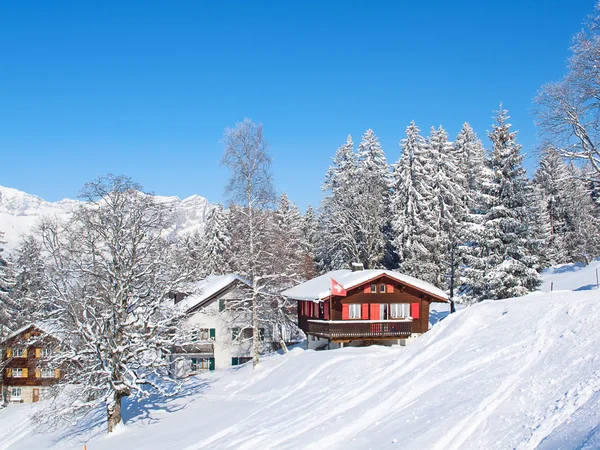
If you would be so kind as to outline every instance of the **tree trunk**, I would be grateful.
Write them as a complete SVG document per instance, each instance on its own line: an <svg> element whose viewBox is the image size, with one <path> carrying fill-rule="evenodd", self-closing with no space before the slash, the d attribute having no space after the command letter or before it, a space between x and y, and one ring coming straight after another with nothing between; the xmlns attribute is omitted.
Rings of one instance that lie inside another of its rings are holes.
<svg viewBox="0 0 600 450"><path fill-rule="evenodd" d="M121 393L116 392L114 395L114 403L107 406L107 410L108 422L108 434L114 431L118 424L122 422L121 408L122 400L125 395Z"/></svg>
<svg viewBox="0 0 600 450"><path fill-rule="evenodd" d="M253 369L259 364L260 340L259 320L258 315L258 294L256 291L256 286L253 286L254 292L253 291L252 312L252 320L253 330L252 343L252 347Z"/></svg>
<svg viewBox="0 0 600 450"><path fill-rule="evenodd" d="M280 339L280 344L282 351L283 349L284 354L289 352L287 351L289 351L285 342L283 339Z"/></svg>

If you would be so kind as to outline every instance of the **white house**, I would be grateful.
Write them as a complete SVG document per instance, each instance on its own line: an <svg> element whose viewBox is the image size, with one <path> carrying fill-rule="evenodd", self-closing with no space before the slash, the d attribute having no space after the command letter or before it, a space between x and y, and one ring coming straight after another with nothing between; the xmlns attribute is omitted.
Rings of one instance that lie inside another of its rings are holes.
<svg viewBox="0 0 600 450"><path fill-rule="evenodd" d="M252 331L248 304L243 304L251 287L251 282L235 274L219 275L212 275L201 281L185 286L185 292L172 293L171 297L175 300L176 307L182 308L187 315L182 333L186 334L188 344L175 349L172 355L175 376L184 377L208 370L213 370L242 364L251 360ZM261 352L272 352L274 348L270 331L260 328Z"/></svg>

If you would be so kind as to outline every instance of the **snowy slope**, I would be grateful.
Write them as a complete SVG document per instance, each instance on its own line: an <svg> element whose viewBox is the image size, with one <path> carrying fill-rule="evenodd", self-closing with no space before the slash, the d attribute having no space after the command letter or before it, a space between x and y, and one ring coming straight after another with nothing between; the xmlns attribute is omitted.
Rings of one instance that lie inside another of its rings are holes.
<svg viewBox="0 0 600 450"><path fill-rule="evenodd" d="M596 273L600 278L600 258L594 260L587 266L581 263L577 264L566 264L547 269L542 272L543 283L539 290L546 292L550 292L552 286L554 291L562 290L577 291L592 290L597 289L597 281L598 279Z"/></svg>
<svg viewBox="0 0 600 450"><path fill-rule="evenodd" d="M157 399L129 407L127 425L108 438L97 416L79 428L46 434L27 434L24 418L32 411L27 405L0 410L0 448L81 448L85 442L89 449L213 449L231 448L254 449L282 448L417 449L574 449L600 449L600 291L592 291L535 293L523 298L481 303L448 317L408 347L349 348L321 352L294 350L289 354L266 357L255 372L250 366L215 372L194 378L179 397L171 400Z"/></svg>
<svg viewBox="0 0 600 450"><path fill-rule="evenodd" d="M0 186L0 230L5 233L4 239L7 243L4 248L9 251L17 246L22 235L30 231L36 224L40 218L46 216L62 218L67 218L81 203L80 201L67 199L52 203L30 194L11 188ZM165 197L157 196L158 200L172 207L175 212L175 224L171 232L178 236L186 234L196 230L202 230L208 213L211 207L210 203L205 198L195 195L182 200L177 197Z"/></svg>

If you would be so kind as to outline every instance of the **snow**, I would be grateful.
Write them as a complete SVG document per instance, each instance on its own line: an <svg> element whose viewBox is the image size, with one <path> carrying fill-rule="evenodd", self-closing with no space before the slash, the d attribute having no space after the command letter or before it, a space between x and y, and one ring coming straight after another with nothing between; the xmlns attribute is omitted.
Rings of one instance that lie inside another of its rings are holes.
<svg viewBox="0 0 600 450"><path fill-rule="evenodd" d="M186 311L197 306L215 294L228 286L235 281L240 281L245 284L250 285L250 282L239 276L234 274L228 274L224 275L210 275L205 279L195 283L189 283L182 287L185 292L190 292L191 294L178 303L177 306L186 310Z"/></svg>
<svg viewBox="0 0 600 450"><path fill-rule="evenodd" d="M395 271L385 270L362 270L357 271L345 270L335 270L307 281L285 291L281 294L291 299L319 301L329 297L331 292L331 277L339 283L347 290L357 286L382 275L386 275L406 285L411 286L442 299L447 299L448 297L444 291L427 282Z"/></svg>
<svg viewBox="0 0 600 450"><path fill-rule="evenodd" d="M37 322L28 324L23 326L10 334L4 339L0 343L4 342L18 335L33 326L34 326L45 333L52 336L60 341L63 337L61 332L59 328L54 324L50 322L46 321L46 322L39 321Z"/></svg>
<svg viewBox="0 0 600 450"><path fill-rule="evenodd" d="M285 355L275 354L264 358L254 372L250 364L193 377L176 398L153 397L140 403L128 403L125 408L126 425L115 435L107 437L100 410L79 426L40 434L30 432L28 415L37 408L19 404L0 410L0 449L37 448L81 449L85 443L88 448L117 450L134 448L155 449L269 448L358 449L378 448L433 449L573 449L600 449L600 327L600 293L594 290L537 292L522 298L483 302L450 315L408 347L365 347L316 352L297 348ZM584 276L585 268L569 271L572 280ZM560 270L545 274L546 282L562 275Z"/></svg>
<svg viewBox="0 0 600 450"><path fill-rule="evenodd" d="M565 264L547 269L542 272L542 277L544 281L539 289L544 292L550 292L551 288L555 291L563 290L576 291L592 290L597 289L597 283L596 272L600 278L600 258L594 260L587 266L582 263L572 264Z"/></svg>
<svg viewBox="0 0 600 450"><path fill-rule="evenodd" d="M66 219L70 217L74 210L83 203L77 200L66 199L56 202L48 202L36 196L11 188L0 186L0 231L5 232L4 239L7 243L3 247L8 251L16 248L22 236L32 230L42 217L55 217L61 219ZM157 200L173 209L174 226L166 233L173 236L180 236L189 234L195 231L202 231L208 214L212 206L204 197L194 195L183 200L173 196L156 196Z"/></svg>

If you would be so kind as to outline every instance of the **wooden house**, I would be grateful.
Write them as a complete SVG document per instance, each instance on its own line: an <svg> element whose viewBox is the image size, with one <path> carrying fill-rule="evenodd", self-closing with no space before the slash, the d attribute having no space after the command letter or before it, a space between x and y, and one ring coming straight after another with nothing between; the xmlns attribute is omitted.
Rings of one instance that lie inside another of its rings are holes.
<svg viewBox="0 0 600 450"><path fill-rule="evenodd" d="M51 355L58 350L61 341L57 334L53 331L51 326L38 323L25 326L8 336L4 341L0 342L0 349L2 356L0 363L2 378L1 382L2 394L2 402L7 403L27 403L36 402L43 398L46 389L57 381L61 376L61 369L50 366Z"/></svg>
<svg viewBox="0 0 600 450"><path fill-rule="evenodd" d="M308 337L308 347L317 349L342 347L346 344L354 345L383 344L405 344L411 339L427 331L429 327L429 307L432 302L449 302L448 297L445 292L429 283L394 271L382 270L336 270L302 283L281 293L286 297L298 302L298 324Z"/></svg>

